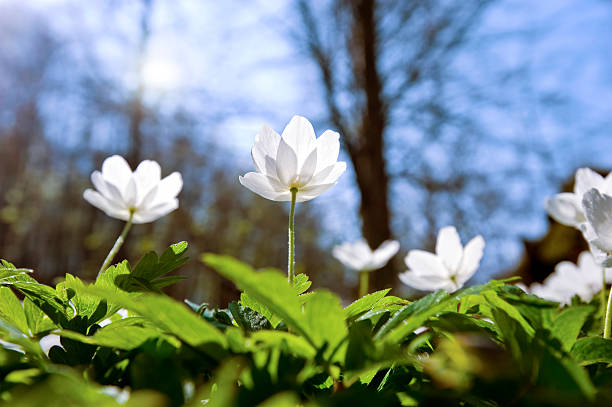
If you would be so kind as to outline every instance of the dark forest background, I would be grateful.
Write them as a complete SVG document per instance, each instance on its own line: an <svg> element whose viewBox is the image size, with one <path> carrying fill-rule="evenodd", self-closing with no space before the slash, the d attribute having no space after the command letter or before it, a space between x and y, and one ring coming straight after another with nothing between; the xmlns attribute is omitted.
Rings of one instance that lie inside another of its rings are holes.
<svg viewBox="0 0 612 407"><path fill-rule="evenodd" d="M89 175L109 154L123 154L133 167L142 159L157 159L165 174L180 170L185 180L178 211L152 224L135 226L120 256L134 262L147 250L162 250L171 243L187 239L192 260L179 271L189 279L169 289L173 296L224 305L234 295L232 287L196 260L202 252L228 253L255 266L286 267L286 206L262 199L239 185L238 176L250 169L248 148L261 124L270 123L279 133L294 113L311 118L319 135L328 127L342 134L342 157L351 167L340 184L313 202L298 206L297 268L308 273L316 286L328 287L350 299L355 293L356 279L331 257L331 246L363 235L373 247L390 238L400 239L403 249L390 266L374 274L374 288L399 286L396 276L403 268L402 256L411 248L432 249L438 228L454 223L465 239L483 233L488 244L479 280L518 272L527 280L542 279L558 260L576 258L582 242L559 224L549 230L542 200L559 191L579 166L590 165L605 171L612 166L612 78L610 72L612 4L597 0L552 2L477 0L354 0L254 2L237 1L219 2L153 0L0 2L0 257L33 270L42 282L50 283L67 272L91 280L123 225L83 201L81 192L90 185Z"/></svg>

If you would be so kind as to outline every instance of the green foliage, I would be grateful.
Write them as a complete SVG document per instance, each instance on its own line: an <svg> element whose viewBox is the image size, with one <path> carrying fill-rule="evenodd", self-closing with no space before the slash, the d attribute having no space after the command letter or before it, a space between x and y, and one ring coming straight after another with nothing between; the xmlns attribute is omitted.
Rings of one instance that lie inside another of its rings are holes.
<svg viewBox="0 0 612 407"><path fill-rule="evenodd" d="M186 243L179 243L158 256L147 253L133 269L126 261L108 268L90 285L71 274L54 288L37 283L28 272L4 262L0 272L0 339L0 399L13 405L76 405L115 406L127 399L127 406L256 406L433 405L496 406L506 405L583 406L609 405L612 400L612 342L598 337L599 306L577 303L559 310L558 304L529 295L501 280L451 293L439 291L412 302L389 295L389 289L371 293L343 308L339 296L322 289L311 291L307 274L297 274L292 287L281 272L270 269L258 270L227 256L207 254L202 260L241 289L240 300L231 302L226 309L210 308L206 303L178 302L159 292L167 280L164 276L185 262ZM49 332L60 336L60 343L44 354L37 341Z"/></svg>

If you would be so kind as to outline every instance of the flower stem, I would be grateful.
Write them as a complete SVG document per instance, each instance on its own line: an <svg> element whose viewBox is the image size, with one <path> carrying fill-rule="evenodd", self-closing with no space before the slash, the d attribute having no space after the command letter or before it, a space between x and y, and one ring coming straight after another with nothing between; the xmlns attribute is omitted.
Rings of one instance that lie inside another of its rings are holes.
<svg viewBox="0 0 612 407"><path fill-rule="evenodd" d="M110 251L107 256L99 271L98 276L107 269L115 256L123 244L126 236L130 229L132 225L133 215L133 211L131 211L128 220L125 225L120 235L117 239L115 243Z"/></svg>
<svg viewBox="0 0 612 407"><path fill-rule="evenodd" d="M603 337L606 339L610 339L611 334L610 331L610 325L612 317L612 290L611 288L608 298L607 306L605 315L604 324L604 330Z"/></svg>
<svg viewBox="0 0 612 407"><path fill-rule="evenodd" d="M288 229L288 270L288 280L290 285L293 285L293 281L295 272L295 240L294 219L296 198L297 192L297 188L291 188L291 193L292 195Z"/></svg>
<svg viewBox="0 0 612 407"><path fill-rule="evenodd" d="M602 327L605 333L606 321L606 284L605 267L602 267L602 288L600 292L601 311L602 313Z"/></svg>
<svg viewBox="0 0 612 407"><path fill-rule="evenodd" d="M360 297L362 297L368 294L369 288L369 272L367 271L362 271L361 270L360 275L359 298Z"/></svg>

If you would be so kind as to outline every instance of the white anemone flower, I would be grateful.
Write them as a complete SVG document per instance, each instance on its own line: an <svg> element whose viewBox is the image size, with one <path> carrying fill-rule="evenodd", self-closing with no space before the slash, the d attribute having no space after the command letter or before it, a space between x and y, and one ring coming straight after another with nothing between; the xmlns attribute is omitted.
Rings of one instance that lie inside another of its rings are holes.
<svg viewBox="0 0 612 407"><path fill-rule="evenodd" d="M588 251L584 251L579 255L577 264L568 261L564 261L556 265L555 271L546 278L543 283L533 283L526 291L545 299L559 302L563 304L569 304L574 296L578 295L583 301L588 302L592 299L594 295L602 290L603 283L602 272L602 267L597 264L593 255ZM606 273L606 283L612 282L612 273Z"/></svg>
<svg viewBox="0 0 612 407"><path fill-rule="evenodd" d="M388 240L382 243L376 250L372 251L369 245L363 238L353 243L346 242L333 248L333 254L335 258L351 269L357 271L371 271L379 269L385 266L390 259L397 253L400 247L399 242L392 240Z"/></svg>
<svg viewBox="0 0 612 407"><path fill-rule="evenodd" d="M421 250L411 250L405 259L409 270L399 275L403 283L418 290L427 291L435 291L441 289L450 293L459 289L471 278L476 271L482 258L485 242L481 235L476 236L463 248L459 236L454 226L447 226L440 230L437 239L435 254Z"/></svg>
<svg viewBox="0 0 612 407"><path fill-rule="evenodd" d="M586 216L586 222L581 225L584 235L597 262L604 267L612 267L612 196L601 192L594 188L584 195L582 202Z"/></svg>
<svg viewBox="0 0 612 407"><path fill-rule="evenodd" d="M101 171L94 171L90 177L96 190L88 189L84 192L83 196L89 203L105 212L108 216L126 221L132 220L135 224L147 223L157 220L178 208L178 201L177 196L181 190L183 185L181 173L175 172L161 180L161 168L157 162L149 160L142 161L133 173L125 158L114 155L105 159Z"/></svg>
<svg viewBox="0 0 612 407"><path fill-rule="evenodd" d="M296 202L308 201L318 196L336 184L338 179L346 169L346 163L337 161L339 153L339 133L329 130L325 131L318 139L310 122L306 118L299 116L294 116L280 135L268 126L264 125L256 136L254 145L251 152L253 161L257 172L251 172L239 177L240 183L247 188L265 198L276 201L292 201L292 190L296 191Z"/></svg>
<svg viewBox="0 0 612 407"><path fill-rule="evenodd" d="M573 193L566 192L558 194L547 200L546 205L547 210L551 217L560 223L569 226L577 228L586 221L582 203L583 197L586 192L593 188L598 190L603 193L607 193L612 194L612 173L608 174L605 178L596 172L588 168L581 168L576 171L574 187Z"/></svg>

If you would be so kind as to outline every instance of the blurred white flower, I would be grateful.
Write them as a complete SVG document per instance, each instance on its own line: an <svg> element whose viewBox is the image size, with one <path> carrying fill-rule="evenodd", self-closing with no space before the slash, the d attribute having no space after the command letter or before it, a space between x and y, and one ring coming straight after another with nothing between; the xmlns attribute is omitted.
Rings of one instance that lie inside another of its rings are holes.
<svg viewBox="0 0 612 407"><path fill-rule="evenodd" d="M124 319L128 317L128 310L124 308L120 308L115 314L115 315L119 316L117 317L112 316L115 320ZM99 322L98 324L100 327L104 327L112 323L113 319L110 317Z"/></svg>
<svg viewBox="0 0 612 407"><path fill-rule="evenodd" d="M604 193L612 193L612 172L605 178L588 168L579 168L576 173L573 193L560 193L551 198L547 199L546 206L548 212L552 218L565 225L574 227L578 227L587 220L583 210L582 201L584 194L591 189L594 188Z"/></svg>
<svg viewBox="0 0 612 407"><path fill-rule="evenodd" d="M48 334L40 339L39 342L40 346L44 353L48 355L50 349L54 346L61 346L60 340L60 336L55 334Z"/></svg>
<svg viewBox="0 0 612 407"><path fill-rule="evenodd" d="M365 240L361 239L352 243L347 242L333 248L333 256L348 267L356 271L371 271L379 269L385 266L390 259L398 252L400 246L398 241L392 240L388 240L382 243L376 250L372 251Z"/></svg>
<svg viewBox="0 0 612 407"><path fill-rule="evenodd" d="M441 289L452 293L462 287L465 283L476 271L482 257L485 244L484 239L479 235L472 239L464 248L461 243L459 236L454 226L449 226L441 229L438 235L435 254L420 250L413 250L409 252L405 260L409 270L399 275L403 283L416 289L424 291L433 291Z"/></svg>
<svg viewBox="0 0 612 407"><path fill-rule="evenodd" d="M128 387L121 388L117 386L112 386L103 386L99 391L104 394L113 397L118 404L125 404L130 398L131 393L131 389Z"/></svg>
<svg viewBox="0 0 612 407"><path fill-rule="evenodd" d="M325 131L318 139L310 122L306 118L299 116L294 116L284 130L281 136L269 127L264 125L256 136L254 145L251 152L253 161L257 172L250 172L239 178L240 183L247 188L265 198L277 201L292 201L291 189L297 189L296 202L302 202L315 198L336 184L338 178L346 170L346 162L337 162L339 151L339 133L329 130Z"/></svg>
<svg viewBox="0 0 612 407"><path fill-rule="evenodd" d="M587 251L583 251L579 256L577 264L566 261L561 262L555 267L555 271L551 274L541 283L533 283L526 291L545 299L559 302L563 304L569 304L574 296L578 295L583 301L588 302L592 299L594 295L601 291L603 283L602 272L602 267L597 264L592 254ZM612 270L606 271L606 283L612 282Z"/></svg>
<svg viewBox="0 0 612 407"><path fill-rule="evenodd" d="M612 267L612 196L601 192L592 187L584 196L582 201L587 221L580 226L582 230L585 238L588 241L590 249L598 263L604 267Z"/></svg>
<svg viewBox="0 0 612 407"><path fill-rule="evenodd" d="M102 166L102 171L94 171L90 177L96 190L88 189L83 194L84 199L110 216L121 220L128 221L132 212L133 216L132 222L137 224L152 222L178 208L178 201L177 196L181 190L183 185L181 173L175 172L161 180L161 168L157 162L148 160L142 161L133 173L123 157L115 155L106 159Z"/></svg>

